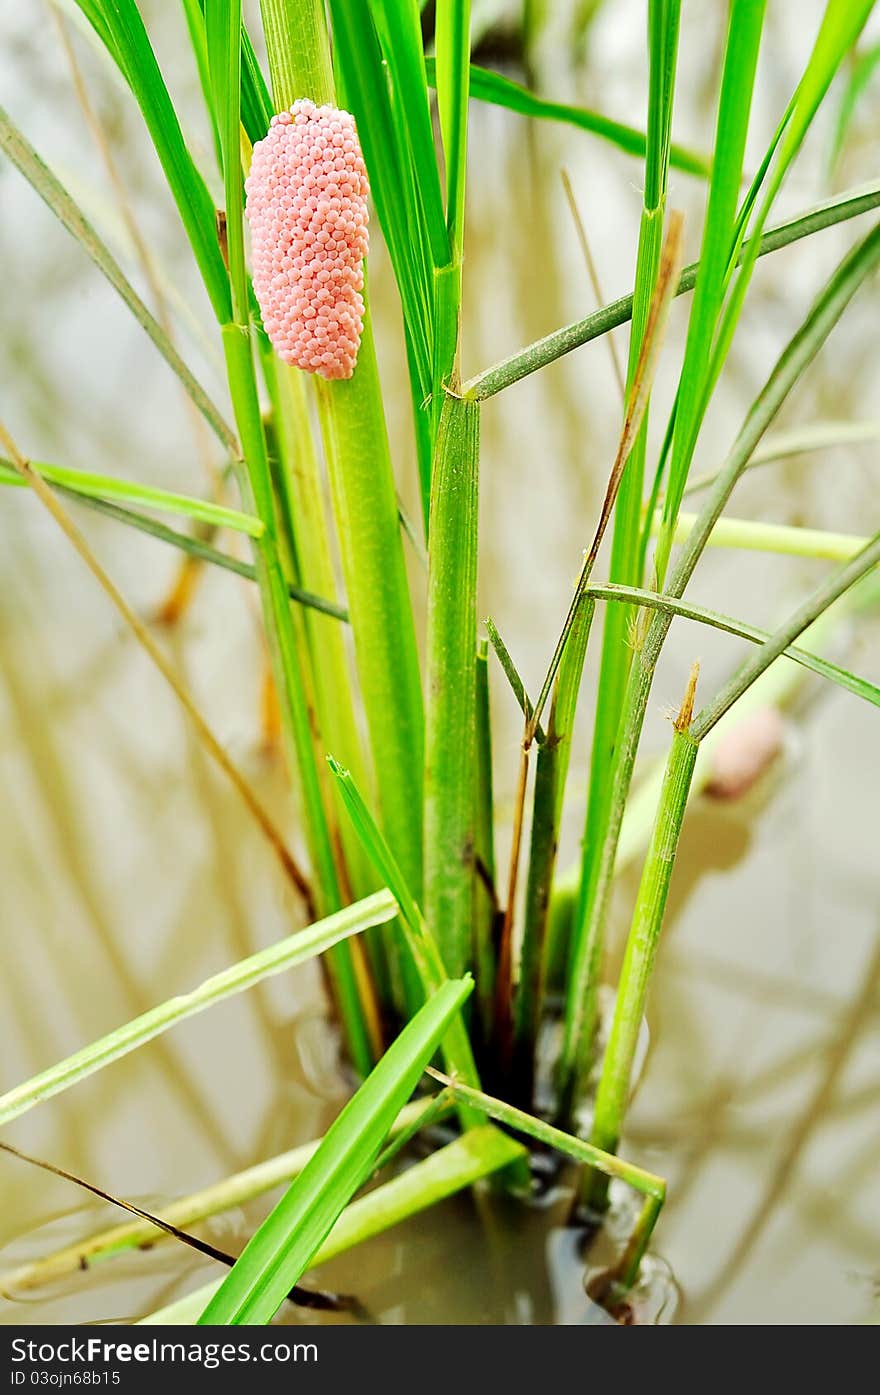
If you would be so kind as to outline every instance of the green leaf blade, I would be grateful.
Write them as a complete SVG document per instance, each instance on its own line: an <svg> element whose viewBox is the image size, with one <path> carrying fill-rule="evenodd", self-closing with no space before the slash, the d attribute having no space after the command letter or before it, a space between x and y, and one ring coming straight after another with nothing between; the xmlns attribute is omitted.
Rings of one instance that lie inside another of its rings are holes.
<svg viewBox="0 0 880 1395"><path fill-rule="evenodd" d="M312 1259L351 1197L367 1178L397 1114L414 1087L448 1027L472 989L472 981L467 979L447 982L404 1029L328 1131L319 1149L254 1236L200 1317L200 1325L267 1323Z"/></svg>

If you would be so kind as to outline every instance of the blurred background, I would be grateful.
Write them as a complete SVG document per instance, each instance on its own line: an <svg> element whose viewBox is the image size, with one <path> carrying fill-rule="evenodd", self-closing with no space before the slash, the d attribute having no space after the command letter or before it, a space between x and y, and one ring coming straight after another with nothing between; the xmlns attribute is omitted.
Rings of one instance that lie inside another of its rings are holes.
<svg viewBox="0 0 880 1395"><path fill-rule="evenodd" d="M629 1157L668 1177L670 1199L655 1236L641 1320L739 1323L860 1322L880 1319L880 1153L876 1144L880 1079L880 873L877 862L877 711L809 677L788 714L784 753L755 791L735 804L699 798L689 814L651 1008L649 1058L624 1145ZM0 944L0 1090L300 923L300 913L234 792L209 765L181 709L48 515L24 489L0 493ZM297 970L182 1027L15 1123L9 1140L149 1207L322 1132L347 1090L316 973ZM193 418L178 384L122 303L15 170L0 160L1 416L32 458L206 495L220 458ZM560 176L568 171L607 300L631 288L640 208L640 164L588 134L472 103L463 346L466 376L596 306ZM592 531L620 427L620 400L606 342L596 341L488 402L483 412L481 607L497 621L530 687L538 687ZM1 102L82 205L151 305L159 292L186 360L222 403L222 366L204 295L138 112L72 5L37 2L0 16ZM495 1206L490 1217L465 1196L319 1272L319 1283L355 1291L385 1322L583 1322L591 1319L562 1202L551 1196L540 1210ZM180 571L178 554L107 519L76 510L92 546L134 608L152 622L218 735L296 845L297 835L280 756L264 728L259 616L247 582L207 567L179 624L157 624ZM644 126L646 82L645 0L532 1L474 4L478 60L544 92ZM746 313L696 455L699 472L719 465L756 391L825 278L866 222L827 231L759 263ZM878 529L877 446L867 443L795 457L749 475L734 497L735 515L867 535ZM168 1244L34 1294L0 1296L0 1322L124 1320L151 1310L214 1271L189 1251ZM788 404L779 428L878 417L877 285L864 289ZM117 1219L68 1184L1 1158L3 1270ZM758 625L772 626L821 578L827 563L715 549L703 559L689 596ZM863 93L840 158L830 165L840 86L832 90L771 221L876 176L880 76ZM806 60L823 10L821 0L770 0L746 165L755 168ZM373 227L371 281L380 363L401 496L419 513L398 302L378 228ZM699 149L710 146L726 5L684 5L674 138ZM736 639L677 621L658 674L643 746L647 757L667 747L666 709L677 702L695 657L707 696L743 657ZM214 169L207 127L179 7L142 0L149 30L197 160ZM522 721L498 671L493 674L496 816L504 856ZM583 822L596 644L583 690L560 867L576 860ZM858 672L880 680L877 610L836 628L830 650ZM686 327L687 300L676 303L655 390L649 470L656 460ZM127 223L89 125L95 118L107 139L134 225L157 270L151 285L140 275ZM705 191L699 180L672 171L670 205L685 211L688 260L697 256ZM270 1198L208 1224L212 1241L235 1250L268 1207ZM631 872L619 884L615 928L625 932L635 886ZM411 552L413 590L421 610L425 575Z"/></svg>

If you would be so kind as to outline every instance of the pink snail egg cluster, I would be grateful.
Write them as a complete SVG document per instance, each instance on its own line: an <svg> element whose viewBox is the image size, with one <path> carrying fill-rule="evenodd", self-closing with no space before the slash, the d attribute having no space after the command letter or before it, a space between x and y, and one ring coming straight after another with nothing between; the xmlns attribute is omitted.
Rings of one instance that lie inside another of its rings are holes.
<svg viewBox="0 0 880 1395"><path fill-rule="evenodd" d="M283 361L328 379L350 379L356 363L363 326L363 261L368 249L367 210L368 182L353 115L328 105L319 107L307 100L298 100L289 110L273 116L267 136L255 144L249 177L246 181L246 213L251 229L253 283L266 332Z"/></svg>

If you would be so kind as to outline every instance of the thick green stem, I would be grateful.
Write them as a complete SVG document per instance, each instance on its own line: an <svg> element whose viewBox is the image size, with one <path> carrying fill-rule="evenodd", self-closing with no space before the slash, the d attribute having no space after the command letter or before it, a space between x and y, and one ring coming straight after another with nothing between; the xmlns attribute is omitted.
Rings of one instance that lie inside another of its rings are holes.
<svg viewBox="0 0 880 1395"><path fill-rule="evenodd" d="M458 975L469 965L471 954L471 920L473 900L476 708L475 672L479 433L479 406L448 394L443 406L432 473L427 642L428 701L426 726L424 915L440 946L448 973Z"/></svg>
<svg viewBox="0 0 880 1395"><path fill-rule="evenodd" d="M272 93L278 110L290 107L297 97L308 96L318 104L332 103L334 99L334 81L323 0L261 0L260 6L268 56Z"/></svg>
<svg viewBox="0 0 880 1395"><path fill-rule="evenodd" d="M351 380L316 383L322 429L329 466L359 676L374 763L383 830L415 895L420 894L422 869L421 810L424 730L417 647L398 521L397 501L368 305L357 365ZM275 104L280 110L302 96L320 102L334 102L326 18L321 0L261 0ZM418 987L411 964L406 964L409 1007L418 1003Z"/></svg>
<svg viewBox="0 0 880 1395"><path fill-rule="evenodd" d="M319 384L319 396L359 675L372 748L382 826L415 896L420 893L422 878L421 806L424 723L416 638L401 540L396 495L371 328L366 319L357 367L351 380Z"/></svg>
<svg viewBox="0 0 880 1395"><path fill-rule="evenodd" d="M309 417L304 374L285 366L271 351L264 360L264 370L272 395L282 468L297 562L297 580L307 592L332 597L337 585L319 467ZM304 617L314 683L317 721L323 757L330 753L350 770L360 789L371 789L357 727L350 672L342 631L338 624L317 612ZM360 843L346 827L340 830L351 891L359 897L376 885Z"/></svg>
<svg viewBox="0 0 880 1395"><path fill-rule="evenodd" d="M591 1141L594 1146L608 1152L616 1151L629 1098L632 1067L663 921L667 897L698 749L698 745L687 728L675 731L652 835L644 867L618 987L615 1012L597 1095ZM607 1194L607 1178L595 1172L589 1196L593 1204L603 1205Z"/></svg>
<svg viewBox="0 0 880 1395"><path fill-rule="evenodd" d="M310 856L316 874L316 895L319 913L326 914L343 904L315 755L308 703L297 648L290 600L277 546L276 521L268 460L257 391L249 330L242 326L228 325L222 330L231 395L245 460L236 471L245 508L252 502L267 531L255 551L255 565L274 679L278 688L283 736L289 768L298 779L306 815L306 831ZM344 945L326 960L355 1068L366 1075L375 1055L351 949Z"/></svg>
<svg viewBox="0 0 880 1395"><path fill-rule="evenodd" d="M342 905L337 867L315 754L307 693L290 601L280 555L278 523L256 379L245 265L242 208L243 184L240 137L241 4L234 3L225 10L206 11L208 47L215 98L221 117L219 124L223 161L231 299L234 321L221 327L228 379L243 457L236 470L246 506L252 499L265 531L256 551L255 562L274 677L279 694L282 729L291 772L298 770L304 805L310 854L317 874L319 911L326 913ZM360 1073L367 1074L380 1046L376 1012L370 1000L370 987L351 948L344 945L327 957L328 969L354 1063Z"/></svg>

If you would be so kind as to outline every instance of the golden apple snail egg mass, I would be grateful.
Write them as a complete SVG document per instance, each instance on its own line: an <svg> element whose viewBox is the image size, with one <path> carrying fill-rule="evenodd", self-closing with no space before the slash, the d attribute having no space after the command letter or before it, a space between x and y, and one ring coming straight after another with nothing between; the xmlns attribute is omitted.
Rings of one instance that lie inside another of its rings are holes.
<svg viewBox="0 0 880 1395"><path fill-rule="evenodd" d="M246 182L246 213L251 230L253 284L267 334L277 353L287 363L329 379L348 379L354 371L363 327L363 263L368 247L367 211L368 179L352 114L334 107L300 99L289 110L273 116L267 136L255 144L250 172Z"/></svg>

